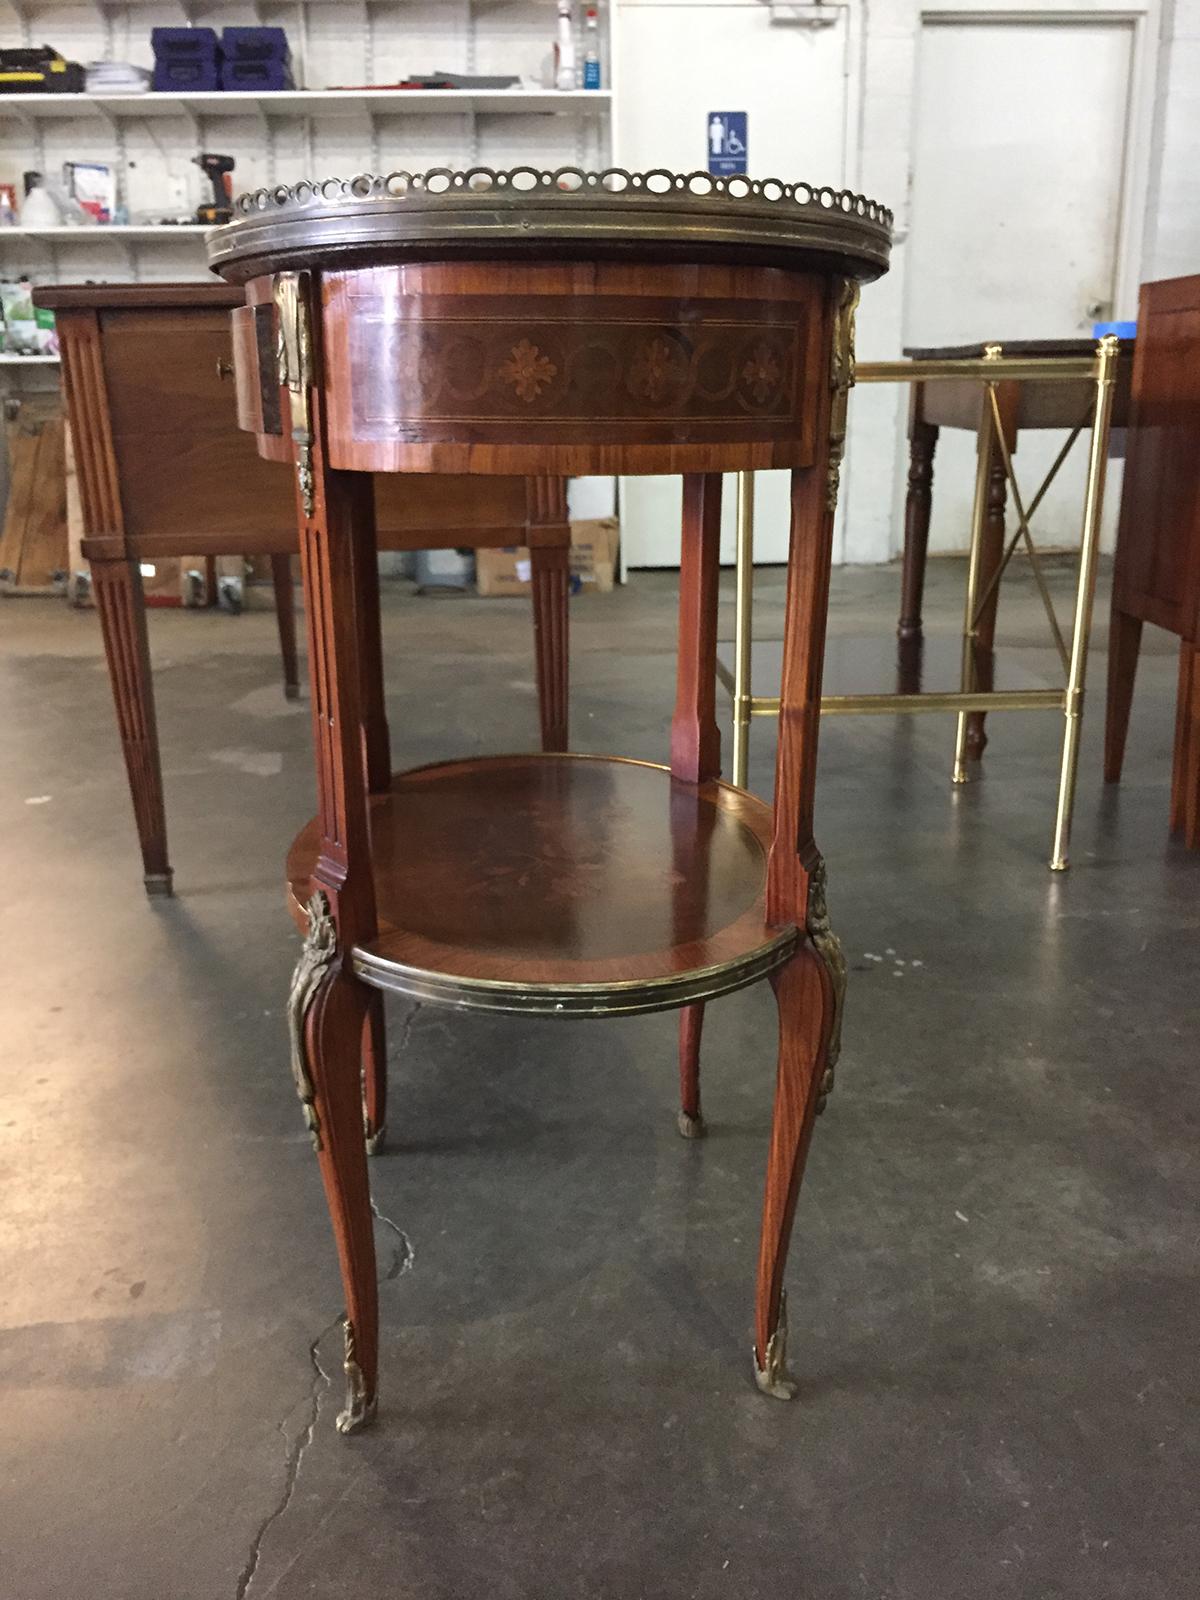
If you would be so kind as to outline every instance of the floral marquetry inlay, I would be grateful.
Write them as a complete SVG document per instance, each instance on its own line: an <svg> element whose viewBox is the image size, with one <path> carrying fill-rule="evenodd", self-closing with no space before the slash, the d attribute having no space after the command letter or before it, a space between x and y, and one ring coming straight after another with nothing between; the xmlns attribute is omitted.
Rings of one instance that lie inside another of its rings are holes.
<svg viewBox="0 0 1200 1600"><path fill-rule="evenodd" d="M633 393L657 404L680 396L686 389L689 381L691 364L688 350L678 342L664 335L658 335L644 342L634 355L629 372L629 385Z"/></svg>
<svg viewBox="0 0 1200 1600"><path fill-rule="evenodd" d="M771 345L763 342L756 345L742 368L742 380L753 401L760 406L765 405L777 391L783 374L783 368L777 352Z"/></svg>
<svg viewBox="0 0 1200 1600"><path fill-rule="evenodd" d="M528 404L534 402L558 374L558 367L532 343L527 339L522 339L512 350L510 358L501 369L501 376L511 384L519 397Z"/></svg>
<svg viewBox="0 0 1200 1600"><path fill-rule="evenodd" d="M744 304L718 299L695 303L681 317L679 303L631 297L603 306L605 315L588 314L576 301L542 296L527 317L512 298L424 296L419 306L391 300L387 304L356 295L357 311L351 325L352 371L388 374L385 382L349 384L354 438L411 440L447 436L466 422L481 441L518 423L551 423L558 441L575 436L603 439L605 430L642 422L704 437L704 430L749 429L794 438L797 398L801 390L809 330L804 306L792 302Z"/></svg>

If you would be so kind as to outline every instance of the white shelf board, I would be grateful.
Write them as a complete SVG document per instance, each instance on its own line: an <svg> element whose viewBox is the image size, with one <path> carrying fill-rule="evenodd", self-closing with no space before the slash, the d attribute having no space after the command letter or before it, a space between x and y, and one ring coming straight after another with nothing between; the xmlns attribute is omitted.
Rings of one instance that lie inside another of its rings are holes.
<svg viewBox="0 0 1200 1600"><path fill-rule="evenodd" d="M56 365L60 365L60 356L56 354L27 355L14 352L8 352L0 351L0 365L11 367L30 367Z"/></svg>
<svg viewBox="0 0 1200 1600"><path fill-rule="evenodd" d="M0 227L0 244L12 240L33 240L55 243L103 244L107 242L133 242L155 240L184 242L202 237L209 230L206 225L194 224L160 225L114 225L35 227L29 228L20 226Z"/></svg>
<svg viewBox="0 0 1200 1600"><path fill-rule="evenodd" d="M584 116L608 111L612 96L609 90L407 90L383 88L280 91L259 93L237 92L114 94L0 94L0 114L16 118L133 118L165 116L258 116L453 115L462 113L523 115L536 114Z"/></svg>

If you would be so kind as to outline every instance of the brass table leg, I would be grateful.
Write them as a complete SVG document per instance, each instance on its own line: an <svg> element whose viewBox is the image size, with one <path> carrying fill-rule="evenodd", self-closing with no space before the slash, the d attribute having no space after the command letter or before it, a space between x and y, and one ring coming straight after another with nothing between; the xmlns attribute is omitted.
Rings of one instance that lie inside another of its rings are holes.
<svg viewBox="0 0 1200 1600"><path fill-rule="evenodd" d="M1088 650L1092 620L1096 570L1118 347L1117 337L1108 334L1099 341L1095 407L1090 440L1077 590L1067 685L1064 700L1065 726L1053 848L1049 865L1052 871L1065 871L1069 865L1069 844L1075 793Z"/></svg>

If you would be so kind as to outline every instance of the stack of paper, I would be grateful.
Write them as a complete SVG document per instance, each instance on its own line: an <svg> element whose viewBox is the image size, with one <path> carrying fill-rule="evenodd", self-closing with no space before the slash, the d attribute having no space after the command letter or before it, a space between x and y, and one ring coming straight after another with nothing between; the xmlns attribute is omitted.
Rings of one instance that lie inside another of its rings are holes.
<svg viewBox="0 0 1200 1600"><path fill-rule="evenodd" d="M152 76L149 71L131 63L115 61L99 61L88 63L86 71L86 92L94 94L132 94L148 92Z"/></svg>

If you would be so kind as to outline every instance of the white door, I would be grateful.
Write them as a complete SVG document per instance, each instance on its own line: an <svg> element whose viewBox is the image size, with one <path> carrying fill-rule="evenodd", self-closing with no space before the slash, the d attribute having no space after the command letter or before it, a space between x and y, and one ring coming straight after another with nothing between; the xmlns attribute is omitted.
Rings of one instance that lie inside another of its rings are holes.
<svg viewBox="0 0 1200 1600"><path fill-rule="evenodd" d="M920 39L905 343L910 346L1089 336L1093 322L1112 318L1133 59L1132 24L1095 18L1082 22L1040 21L1026 14L1012 21L969 22L925 16ZM974 442L965 433L943 431L936 456L931 549L966 548L973 483ZM1040 544L1071 545L1079 539L1085 440L1033 523ZM1062 444L1062 434L1022 435L1014 463L1026 502ZM1114 516L1120 489L1110 480L1107 510Z"/></svg>
<svg viewBox="0 0 1200 1600"><path fill-rule="evenodd" d="M620 102L614 121L615 161L629 169L664 167L687 171L706 168L708 115L715 111L748 111L750 175L841 185L845 168L846 8L836 10L836 24L816 30L772 23L770 8L759 0L622 0L615 42ZM622 546L626 567L673 566L679 563L681 480L677 477L621 479ZM788 530L787 473L758 473L756 513L756 558L765 563L786 561ZM734 480L726 478L721 556L731 562L734 550Z"/></svg>

